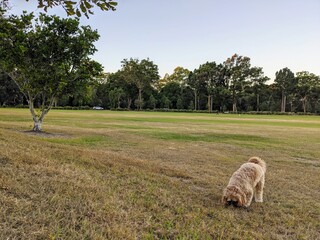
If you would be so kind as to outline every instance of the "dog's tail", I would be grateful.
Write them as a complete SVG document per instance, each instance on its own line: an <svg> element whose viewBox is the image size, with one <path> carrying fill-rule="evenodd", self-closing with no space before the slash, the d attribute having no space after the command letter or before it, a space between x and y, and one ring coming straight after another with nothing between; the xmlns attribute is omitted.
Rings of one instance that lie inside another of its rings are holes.
<svg viewBox="0 0 320 240"><path fill-rule="evenodd" d="M247 161L249 162L257 164L262 167L262 168L265 174L266 170L266 165L265 161L258 157L252 157Z"/></svg>

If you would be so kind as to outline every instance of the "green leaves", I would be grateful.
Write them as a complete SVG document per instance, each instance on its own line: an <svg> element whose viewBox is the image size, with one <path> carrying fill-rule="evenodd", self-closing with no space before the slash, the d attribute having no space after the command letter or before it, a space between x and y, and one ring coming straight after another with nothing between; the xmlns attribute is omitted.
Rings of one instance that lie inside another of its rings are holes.
<svg viewBox="0 0 320 240"><path fill-rule="evenodd" d="M84 1L84 4L87 9L91 9L93 6L93 5L86 1Z"/></svg>
<svg viewBox="0 0 320 240"><path fill-rule="evenodd" d="M3 38L0 39L1 51L1 55L5 57L4 62L6 62L5 70L15 76L15 80L26 95L32 95L31 98L38 96L56 96L64 92L75 89L75 87L93 80L102 72L102 66L98 63L90 60L89 56L94 53L96 49L93 43L99 38L99 34L88 26L80 28L78 19L63 19L56 16L48 16L44 14L40 14L39 18L35 19L33 15L24 15L20 17L12 16L7 20L2 19L3 23L0 28ZM7 26L4 30L5 24Z"/></svg>
<svg viewBox="0 0 320 240"><path fill-rule="evenodd" d="M108 11L110 10L115 11L118 3L111 0L81 0L77 1L65 0L38 0L38 8L42 8L46 13L49 7L50 8L58 6L60 6L59 5L63 7L69 16L77 15L76 16L81 18L82 14L89 18L89 14L91 15L95 13L92 10L95 6L99 8L103 11Z"/></svg>
<svg viewBox="0 0 320 240"><path fill-rule="evenodd" d="M144 59L140 61L141 60L131 58L130 60L125 59L121 62L122 64L122 73L127 83L132 84L133 84L138 88L139 92L137 103L140 110L142 109L143 100L142 97L142 93L146 88L150 87L159 79L158 66L148 59Z"/></svg>
<svg viewBox="0 0 320 240"><path fill-rule="evenodd" d="M81 17L81 13L78 8L77 10L76 8L76 13L77 17ZM71 12L70 15L72 15Z"/></svg>
<svg viewBox="0 0 320 240"><path fill-rule="evenodd" d="M287 92L294 87L295 83L295 79L294 74L290 69L286 67L276 72L276 75L275 82L282 91Z"/></svg>

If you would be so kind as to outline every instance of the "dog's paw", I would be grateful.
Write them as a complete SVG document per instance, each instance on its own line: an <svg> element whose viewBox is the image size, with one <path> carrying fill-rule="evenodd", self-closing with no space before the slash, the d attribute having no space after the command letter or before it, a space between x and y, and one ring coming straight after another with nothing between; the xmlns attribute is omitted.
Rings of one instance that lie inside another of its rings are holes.
<svg viewBox="0 0 320 240"><path fill-rule="evenodd" d="M263 199L255 199L255 203L256 202L262 203L263 201Z"/></svg>

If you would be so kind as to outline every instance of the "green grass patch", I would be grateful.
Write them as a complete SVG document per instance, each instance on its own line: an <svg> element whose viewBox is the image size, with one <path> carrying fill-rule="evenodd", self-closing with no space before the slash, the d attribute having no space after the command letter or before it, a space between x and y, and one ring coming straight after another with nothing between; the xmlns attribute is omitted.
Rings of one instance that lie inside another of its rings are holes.
<svg viewBox="0 0 320 240"><path fill-rule="evenodd" d="M93 146L100 145L106 142L111 142L109 141L111 140L104 136L94 135L92 136L87 136L79 138L45 138L42 140L49 142L67 145L82 146L80 145L89 146Z"/></svg>
<svg viewBox="0 0 320 240"><path fill-rule="evenodd" d="M267 138L263 137L254 135L236 134L224 134L216 133L212 134L200 133L184 134L186 133L178 133L166 132L162 131L160 132L156 132L150 133L151 136L162 140L184 141L189 142L187 141L196 142L200 141L205 142L228 142L232 141L241 142L254 142L252 141L261 142L267 142L270 140Z"/></svg>

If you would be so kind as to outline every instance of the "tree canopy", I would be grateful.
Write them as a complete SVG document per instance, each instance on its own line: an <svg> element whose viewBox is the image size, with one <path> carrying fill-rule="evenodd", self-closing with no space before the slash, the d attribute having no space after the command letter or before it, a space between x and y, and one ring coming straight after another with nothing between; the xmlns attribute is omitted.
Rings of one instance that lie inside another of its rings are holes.
<svg viewBox="0 0 320 240"><path fill-rule="evenodd" d="M100 37L96 30L92 30L89 26L79 26L79 19L65 19L55 16L49 16L42 14L36 19L33 14L24 14L20 17L14 16L0 19L0 54L2 57L0 61L2 70L10 76L15 82L27 100L34 122L34 131L41 131L41 125L45 116L49 111L58 97L69 92L74 91L80 86L96 79L102 73L102 66L88 57L96 51L94 43ZM38 103L40 110L38 113L35 109L35 103Z"/></svg>
<svg viewBox="0 0 320 240"><path fill-rule="evenodd" d="M37 7L44 10L46 13L49 8L58 7L62 7L66 12L68 16L72 16L75 15L79 17L81 17L82 14L89 18L89 14L90 15L94 14L94 8L98 8L103 11L107 11L111 10L112 11L116 10L117 2L110 0L79 0L75 1L67 0L37 0L38 2ZM0 0L0 8L8 8L10 5L11 0ZM31 0L25 0L28 2Z"/></svg>
<svg viewBox="0 0 320 240"><path fill-rule="evenodd" d="M143 105L144 99L143 101L142 95L143 91L148 87L152 86L159 79L158 66L154 64L151 60L147 59L140 60L131 58L130 60L124 59L122 62L122 72L127 82L133 84L137 87L138 91L138 95L137 104L138 108L141 110Z"/></svg>
<svg viewBox="0 0 320 240"><path fill-rule="evenodd" d="M288 68L284 68L276 72L276 76L275 81L276 85L277 85L281 92L281 112L285 112L286 110L286 103L288 94L292 93L294 88L295 88L296 80L294 76L294 73Z"/></svg>

